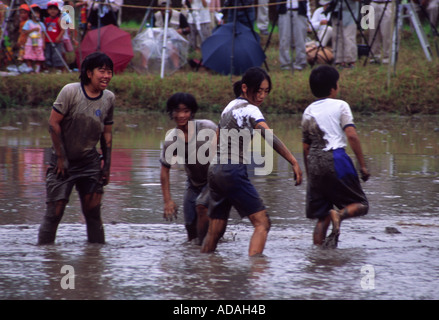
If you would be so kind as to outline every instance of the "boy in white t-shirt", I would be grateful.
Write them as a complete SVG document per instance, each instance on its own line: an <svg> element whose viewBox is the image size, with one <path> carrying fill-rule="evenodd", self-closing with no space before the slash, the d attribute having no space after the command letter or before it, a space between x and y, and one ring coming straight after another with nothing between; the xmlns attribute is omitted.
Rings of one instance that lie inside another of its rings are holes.
<svg viewBox="0 0 439 320"><path fill-rule="evenodd" d="M306 216L311 219L318 219L313 236L314 244L336 247L340 231L340 225L342 220L353 217L367 214L369 208L367 199L362 189L357 172L350 158L345 151L348 142L358 161L363 181L367 181L370 175L366 167L359 138L356 131L351 110L346 101L335 99L339 90L338 82L339 74L335 68L323 64L312 71L309 80L312 93L319 99L307 107L303 115L302 122L304 161L308 178L306 202ZM326 238L326 233L331 221L333 226L331 235Z"/></svg>

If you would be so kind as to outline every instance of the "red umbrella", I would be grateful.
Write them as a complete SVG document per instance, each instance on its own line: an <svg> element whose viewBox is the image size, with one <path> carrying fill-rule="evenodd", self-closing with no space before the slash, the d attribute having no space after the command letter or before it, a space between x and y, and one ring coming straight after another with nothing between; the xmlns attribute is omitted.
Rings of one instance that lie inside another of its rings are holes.
<svg viewBox="0 0 439 320"><path fill-rule="evenodd" d="M115 73L122 73L133 57L133 52L130 34L113 25L107 25L99 29L92 30L87 32L80 46L80 55L78 51L76 55L79 68L81 63L85 58L88 55L94 52L99 51L108 55L113 61Z"/></svg>

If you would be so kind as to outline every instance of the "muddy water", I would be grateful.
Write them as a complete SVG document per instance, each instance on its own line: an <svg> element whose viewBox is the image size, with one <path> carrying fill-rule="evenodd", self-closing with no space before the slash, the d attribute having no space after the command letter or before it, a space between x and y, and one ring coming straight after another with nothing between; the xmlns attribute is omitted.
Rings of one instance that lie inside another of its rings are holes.
<svg viewBox="0 0 439 320"><path fill-rule="evenodd" d="M314 222L304 218L305 185L294 187L292 171L282 159L276 158L272 175L252 178L268 209L273 224L263 257L248 258L247 250L252 228L247 220L242 220L233 212L224 238L214 254L201 254L197 246L185 242L185 232L181 218L169 224L162 219L162 202L159 180L159 148L165 132L173 124L162 114L119 113L116 118L111 183L106 187L103 208L107 245L92 245L87 243L84 223L77 195L73 193L58 232L57 243L52 246L36 246L38 226L45 209L45 190L44 179L50 144L45 124L48 112L20 112L2 111L0 122L0 299L268 299L438 299L439 251L439 117L357 117L357 126L372 176L363 186L371 204L368 216L343 222L338 250L322 250L310 244ZM302 163L300 137L299 116L270 117L269 123ZM181 204L185 177L183 168L176 168L172 173L172 195ZM75 278L69 282L65 277L73 271Z"/></svg>

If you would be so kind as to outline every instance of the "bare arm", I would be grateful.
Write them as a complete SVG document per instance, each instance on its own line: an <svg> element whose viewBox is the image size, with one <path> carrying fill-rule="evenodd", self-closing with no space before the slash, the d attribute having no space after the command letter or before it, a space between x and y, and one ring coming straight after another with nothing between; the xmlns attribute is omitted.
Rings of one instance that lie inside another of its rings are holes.
<svg viewBox="0 0 439 320"><path fill-rule="evenodd" d="M344 130L348 140L348 142L356 157L360 166L360 169L361 177L363 181L367 181L369 179L370 175L366 166L366 164L364 158L360 141L356 131L355 127L351 126L347 126Z"/></svg>
<svg viewBox="0 0 439 320"><path fill-rule="evenodd" d="M109 184L110 178L111 157L112 147L112 125L105 125L104 127L104 131L102 135L100 140L103 159L104 162L102 170L102 179L105 185Z"/></svg>
<svg viewBox="0 0 439 320"><path fill-rule="evenodd" d="M60 124L64 117L63 115L59 113L52 109L49 119L49 134L50 134L54 150L57 157L57 162L55 172L57 176L61 175L61 177L67 177L68 161L66 156L64 144L61 137L62 131Z"/></svg>
<svg viewBox="0 0 439 320"><path fill-rule="evenodd" d="M275 151L285 159L292 165L295 176L296 186L301 184L302 180L302 172L299 165L297 160L280 139L273 133L273 144L272 146ZM261 130L261 133L265 140L266 135L265 131L270 129L266 122L259 122L254 128Z"/></svg>
<svg viewBox="0 0 439 320"><path fill-rule="evenodd" d="M160 177L162 192L164 203L164 218L167 220L172 221L174 217L176 220L177 216L177 206L173 200L172 201L170 190L170 168L167 167L163 165L161 167Z"/></svg>

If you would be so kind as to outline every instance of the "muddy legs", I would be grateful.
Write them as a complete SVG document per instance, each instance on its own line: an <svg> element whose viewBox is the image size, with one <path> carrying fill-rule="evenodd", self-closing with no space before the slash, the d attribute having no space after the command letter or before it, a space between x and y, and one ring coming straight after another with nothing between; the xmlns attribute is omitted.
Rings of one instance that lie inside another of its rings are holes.
<svg viewBox="0 0 439 320"><path fill-rule="evenodd" d="M340 233L341 223L343 220L367 214L368 210L368 205L357 203L353 203L340 210L332 209L329 211L329 215L324 218L319 219L314 230L313 241L315 245L322 245L325 247L335 248L337 246ZM331 234L327 238L326 235L327 231L330 223L332 223L332 230Z"/></svg>

